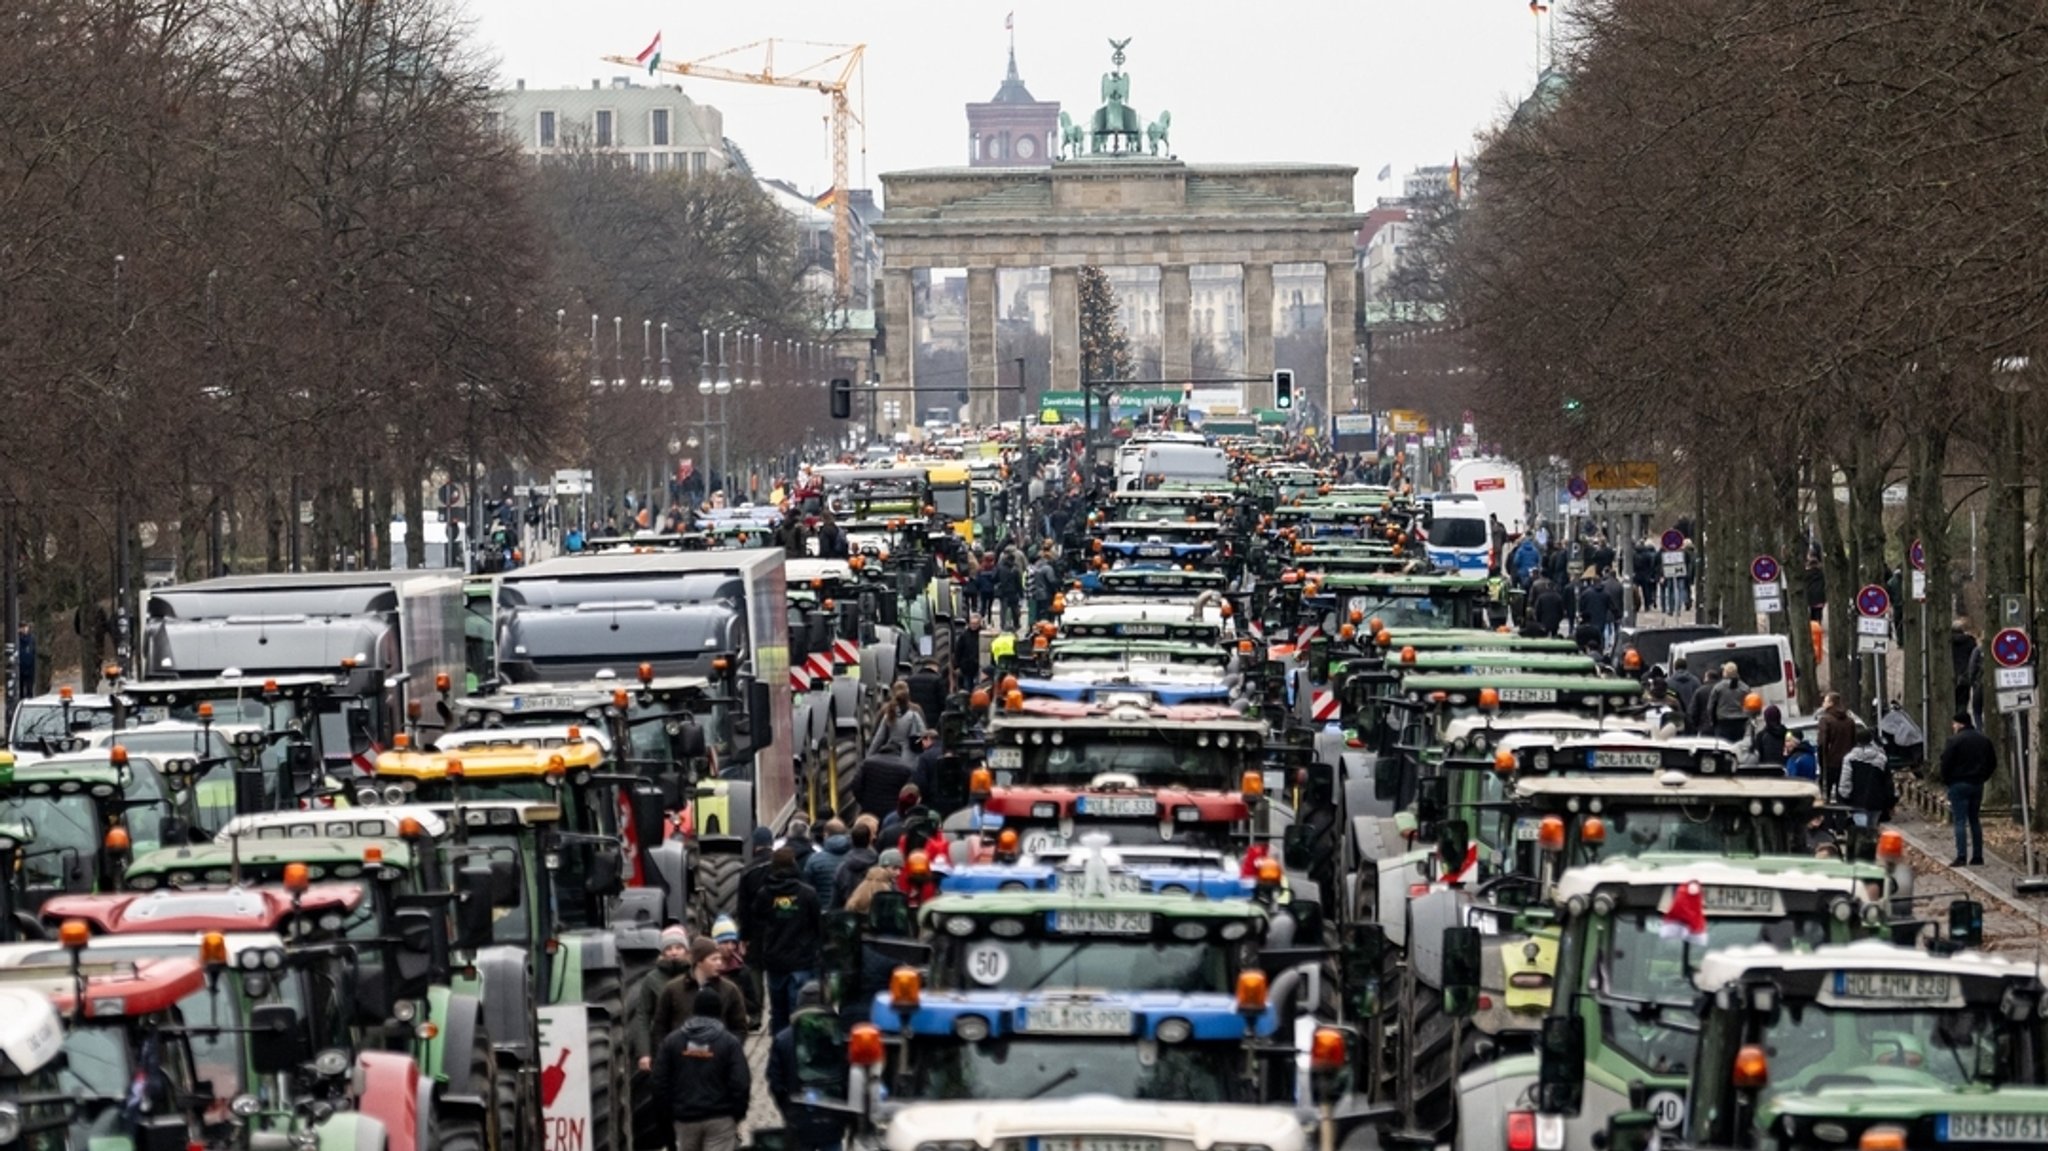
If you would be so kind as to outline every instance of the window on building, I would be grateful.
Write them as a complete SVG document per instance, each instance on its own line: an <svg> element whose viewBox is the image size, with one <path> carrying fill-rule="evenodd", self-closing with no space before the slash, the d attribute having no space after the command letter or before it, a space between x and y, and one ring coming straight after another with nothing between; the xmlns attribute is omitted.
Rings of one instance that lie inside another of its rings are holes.
<svg viewBox="0 0 2048 1151"><path fill-rule="evenodd" d="M696 175L702 175L705 170L705 153L701 152L691 153L691 174Z"/></svg>
<svg viewBox="0 0 2048 1151"><path fill-rule="evenodd" d="M553 148L557 146L557 116L554 111L546 110L538 112L537 123L537 143L540 148Z"/></svg>
<svg viewBox="0 0 2048 1151"><path fill-rule="evenodd" d="M614 129L614 111L607 109L600 109L595 112L593 128L594 132L594 146L598 148L609 148L615 146Z"/></svg>
<svg viewBox="0 0 2048 1151"><path fill-rule="evenodd" d="M671 109L659 108L649 111L650 144L655 147L664 148L672 146L671 133Z"/></svg>
<svg viewBox="0 0 2048 1151"><path fill-rule="evenodd" d="M1003 159L1005 154L1005 139L1001 136L994 136L989 141L989 158L997 160Z"/></svg>
<svg viewBox="0 0 2048 1151"><path fill-rule="evenodd" d="M637 171L645 173L650 170L650 154L645 152L638 152L634 154L634 165Z"/></svg>

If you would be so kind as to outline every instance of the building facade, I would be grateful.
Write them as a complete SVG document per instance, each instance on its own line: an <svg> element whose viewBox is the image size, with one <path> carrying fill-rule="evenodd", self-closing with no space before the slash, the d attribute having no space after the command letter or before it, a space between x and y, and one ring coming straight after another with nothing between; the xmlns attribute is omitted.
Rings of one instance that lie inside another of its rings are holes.
<svg viewBox="0 0 2048 1151"><path fill-rule="evenodd" d="M501 126L527 153L539 157L585 151L614 154L620 163L642 171L670 171L698 174L725 170L733 164L723 137L722 115L716 108L695 102L675 86L642 86L625 77L614 77L608 85L593 79L589 88L529 89L522 80L497 95Z"/></svg>

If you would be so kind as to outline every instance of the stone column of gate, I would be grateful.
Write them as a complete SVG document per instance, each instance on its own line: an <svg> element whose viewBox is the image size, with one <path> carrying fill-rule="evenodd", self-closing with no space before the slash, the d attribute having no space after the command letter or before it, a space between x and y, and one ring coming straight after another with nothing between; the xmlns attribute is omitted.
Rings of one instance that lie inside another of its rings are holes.
<svg viewBox="0 0 2048 1151"><path fill-rule="evenodd" d="M1352 361L1356 343L1355 286L1353 262L1348 259L1325 261L1326 386L1323 395L1314 397L1324 414L1349 410L1353 398L1351 385Z"/></svg>
<svg viewBox="0 0 2048 1151"><path fill-rule="evenodd" d="M883 321L886 334L882 393L874 398L878 404L885 399L897 400L903 417L914 419L914 359L913 268L884 268L883 273ZM879 414L875 418L875 425L884 436L898 429Z"/></svg>
<svg viewBox="0 0 2048 1151"><path fill-rule="evenodd" d="M972 422L983 427L997 423L997 394L996 327L997 291L996 270L992 267L970 267L967 271L967 347L968 373L966 383Z"/></svg>
<svg viewBox="0 0 2048 1151"><path fill-rule="evenodd" d="M1190 330L1191 297L1190 272L1188 265L1165 265L1160 268L1161 354L1161 377L1170 384L1188 379L1192 371L1192 350Z"/></svg>
<svg viewBox="0 0 2048 1151"><path fill-rule="evenodd" d="M1075 391L1081 387L1081 365L1079 323L1078 266L1050 268L1051 378L1047 386L1052 390Z"/></svg>
<svg viewBox="0 0 2048 1151"><path fill-rule="evenodd" d="M1241 264L1244 299L1246 344L1246 375L1256 382L1243 388L1247 407L1271 407L1273 399L1270 378L1276 366L1273 322L1274 266L1270 263Z"/></svg>

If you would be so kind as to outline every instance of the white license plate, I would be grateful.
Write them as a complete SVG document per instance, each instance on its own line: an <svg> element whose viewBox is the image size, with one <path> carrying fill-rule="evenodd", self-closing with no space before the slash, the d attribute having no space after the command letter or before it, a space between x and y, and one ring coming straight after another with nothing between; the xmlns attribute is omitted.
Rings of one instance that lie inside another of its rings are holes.
<svg viewBox="0 0 2048 1151"><path fill-rule="evenodd" d="M574 696L560 695L534 695L530 696L515 696L513 700L513 711L527 710L580 710L578 701Z"/></svg>
<svg viewBox="0 0 2048 1151"><path fill-rule="evenodd" d="M1837 972L1833 977L1831 989L1835 998L1849 1000L1871 1000L1891 1002L1942 1002L1953 998L1957 990L1954 977L1946 974L1906 971L1863 971L1859 972Z"/></svg>
<svg viewBox="0 0 2048 1151"><path fill-rule="evenodd" d="M1594 768L1655 769L1661 766L1662 760L1660 753L1653 751L1631 751L1597 750L1592 753Z"/></svg>
<svg viewBox="0 0 2048 1151"><path fill-rule="evenodd" d="M1082 1136L1052 1136L1033 1139L1031 1151L1161 1151L1162 1142L1158 1139Z"/></svg>
<svg viewBox="0 0 2048 1151"><path fill-rule="evenodd" d="M2038 1142L2048 1138L2048 1114L1946 1114L1938 1117L1936 1123L1937 1139L1943 1142Z"/></svg>
<svg viewBox="0 0 2048 1151"><path fill-rule="evenodd" d="M1021 770L1023 760L1022 748L1008 747L998 747L988 751L988 762L991 769Z"/></svg>
<svg viewBox="0 0 2048 1151"><path fill-rule="evenodd" d="M1141 557L1150 558L1170 557L1173 553L1173 547L1166 545L1147 545L1136 548L1136 554Z"/></svg>
<svg viewBox="0 0 2048 1151"><path fill-rule="evenodd" d="M151 724L165 722L169 717L169 708L164 706L150 706L137 709L137 719L140 724Z"/></svg>
<svg viewBox="0 0 2048 1151"><path fill-rule="evenodd" d="M1498 697L1502 703L1555 703L1557 699L1557 689L1545 688L1511 688L1499 689Z"/></svg>
<svg viewBox="0 0 2048 1151"><path fill-rule="evenodd" d="M1051 830L1027 830L1022 834L1021 848L1026 855L1035 855L1039 853L1068 846L1066 838Z"/></svg>
<svg viewBox="0 0 2048 1151"><path fill-rule="evenodd" d="M1112 871L1107 874L1107 889L1114 893L1136 893L1142 889L1138 876L1125 872ZM1085 870L1061 870L1055 872L1056 888L1061 891L1079 891L1087 887Z"/></svg>
<svg viewBox="0 0 2048 1151"><path fill-rule="evenodd" d="M1130 1008L1115 1006L1101 1006L1086 1004L1048 1004L1027 1007L1025 1011L1024 1030L1029 1033L1048 1034L1127 1035L1132 1031L1133 1016Z"/></svg>
<svg viewBox="0 0 2048 1151"><path fill-rule="evenodd" d="M1052 913L1052 930L1057 933L1119 935L1145 935L1150 933L1152 926L1150 913L1121 911L1058 911Z"/></svg>
<svg viewBox="0 0 2048 1151"><path fill-rule="evenodd" d="M1704 910L1709 914L1770 916L1784 914L1779 893L1773 889L1735 886L1704 886L1701 891Z"/></svg>
<svg viewBox="0 0 2048 1151"><path fill-rule="evenodd" d="M1097 817L1140 817L1157 815L1158 805L1155 797L1108 797L1084 795L1076 799L1076 808L1079 814Z"/></svg>
<svg viewBox="0 0 2048 1151"><path fill-rule="evenodd" d="M1123 624L1116 629L1119 635L1130 637L1161 637L1167 635L1167 629L1165 625L1155 624Z"/></svg>

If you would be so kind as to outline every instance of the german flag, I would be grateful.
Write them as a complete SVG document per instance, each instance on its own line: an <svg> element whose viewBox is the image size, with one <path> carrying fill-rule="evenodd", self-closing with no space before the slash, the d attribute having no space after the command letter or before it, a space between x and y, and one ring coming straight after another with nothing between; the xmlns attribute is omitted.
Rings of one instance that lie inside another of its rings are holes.
<svg viewBox="0 0 2048 1151"><path fill-rule="evenodd" d="M837 200L837 188L828 190L813 200L814 206L822 210L832 210Z"/></svg>

